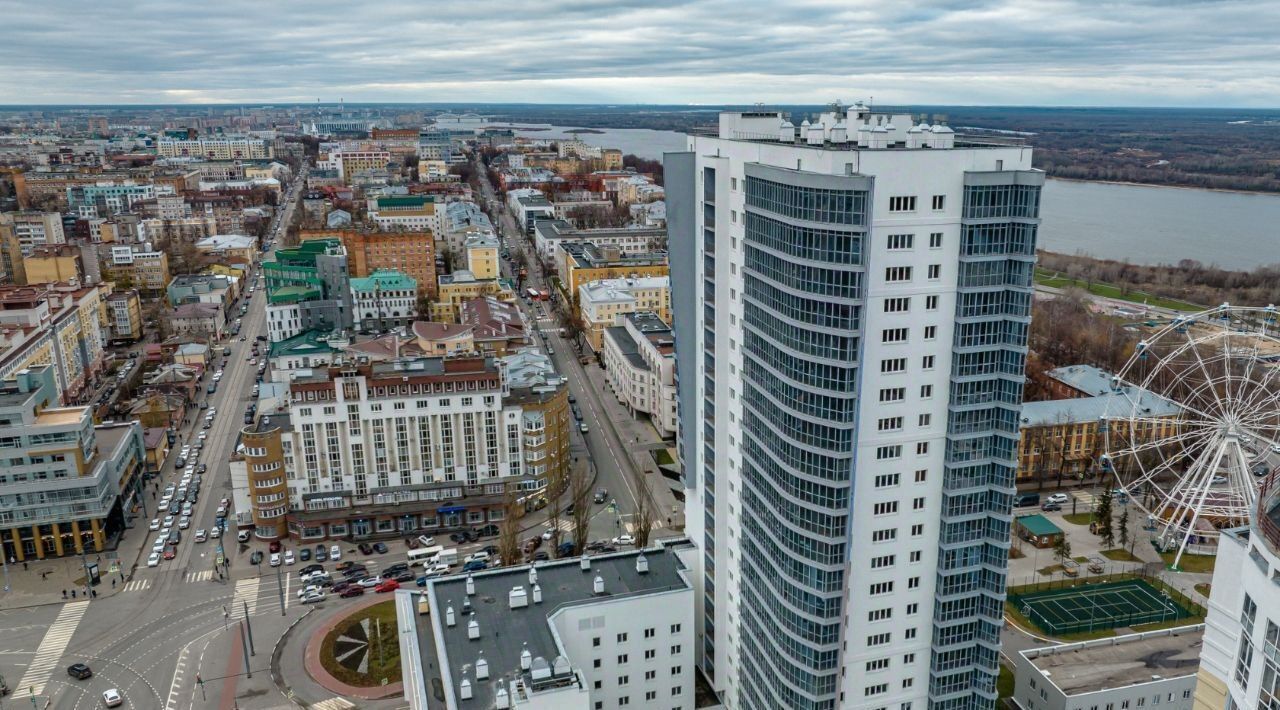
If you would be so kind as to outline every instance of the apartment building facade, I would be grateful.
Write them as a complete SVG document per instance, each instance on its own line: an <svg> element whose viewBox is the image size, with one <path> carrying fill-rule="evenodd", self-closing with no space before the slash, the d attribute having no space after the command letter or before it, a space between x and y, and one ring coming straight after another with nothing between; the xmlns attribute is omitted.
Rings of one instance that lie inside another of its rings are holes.
<svg viewBox="0 0 1280 710"><path fill-rule="evenodd" d="M301 231L300 242L316 239L338 238L348 254L349 272L350 277L366 277L378 269L397 269L416 280L419 295L434 299L437 292L437 283L434 240L430 232L358 230L354 229L318 229Z"/></svg>
<svg viewBox="0 0 1280 710"><path fill-rule="evenodd" d="M1027 332L1042 172L1032 170L1029 147L959 138L947 127L915 123L910 116L875 115L862 105L834 110L801 128L768 111L721 114L717 136L690 135L687 152L666 154L665 177L673 273L673 310L686 315L676 325L681 458L688 492L687 527L704 554L698 580L701 667L729 708L928 707L943 710L994 706Z"/></svg>
<svg viewBox="0 0 1280 710"><path fill-rule="evenodd" d="M160 138L156 144L157 155L168 158L181 157L201 157L211 160L269 159L274 157L273 142L261 138L241 137L203 137L189 140L184 140L169 138Z"/></svg>

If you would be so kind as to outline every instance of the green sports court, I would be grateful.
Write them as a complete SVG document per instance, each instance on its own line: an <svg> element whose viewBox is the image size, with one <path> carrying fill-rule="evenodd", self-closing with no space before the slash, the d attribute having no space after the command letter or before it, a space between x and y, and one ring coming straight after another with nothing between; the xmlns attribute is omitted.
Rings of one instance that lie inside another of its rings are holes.
<svg viewBox="0 0 1280 710"><path fill-rule="evenodd" d="M1047 590L1011 594L1009 600L1013 607L1034 623L1051 634L1057 635L1154 623L1190 617L1194 614L1141 578L1110 583L1081 585Z"/></svg>

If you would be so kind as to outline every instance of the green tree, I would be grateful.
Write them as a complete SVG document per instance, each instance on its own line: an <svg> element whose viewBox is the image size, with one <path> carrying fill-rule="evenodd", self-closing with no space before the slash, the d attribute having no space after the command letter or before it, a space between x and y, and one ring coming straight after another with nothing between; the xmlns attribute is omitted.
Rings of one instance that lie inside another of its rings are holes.
<svg viewBox="0 0 1280 710"><path fill-rule="evenodd" d="M1128 505L1122 509L1121 515L1118 520L1118 534L1121 548L1127 548L1130 542L1129 519L1129 514Z"/></svg>
<svg viewBox="0 0 1280 710"><path fill-rule="evenodd" d="M1104 548L1109 549L1115 546L1115 534L1113 526L1113 496L1109 485L1104 485L1102 492L1098 498L1095 511L1095 519L1097 526L1097 532L1102 539Z"/></svg>

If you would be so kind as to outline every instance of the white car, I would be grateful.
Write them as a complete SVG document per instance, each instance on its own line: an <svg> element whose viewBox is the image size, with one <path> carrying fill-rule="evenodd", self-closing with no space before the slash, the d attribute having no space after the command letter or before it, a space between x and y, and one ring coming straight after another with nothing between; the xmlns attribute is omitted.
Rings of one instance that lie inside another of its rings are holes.
<svg viewBox="0 0 1280 710"><path fill-rule="evenodd" d="M1277 453L1280 454L1280 444L1272 444L1270 448L1273 453Z"/></svg>
<svg viewBox="0 0 1280 710"><path fill-rule="evenodd" d="M329 557L331 561L339 561L341 558L341 551L338 545L332 545L329 551Z"/></svg>
<svg viewBox="0 0 1280 710"><path fill-rule="evenodd" d="M215 527L210 530L209 537L212 539L219 539L222 534L221 528Z"/></svg>
<svg viewBox="0 0 1280 710"><path fill-rule="evenodd" d="M1224 476L1213 476L1211 479L1211 484L1216 485L1225 484L1228 479Z"/></svg>
<svg viewBox="0 0 1280 710"><path fill-rule="evenodd" d="M208 538L208 532L204 529L197 529L194 536L194 540L198 543L206 541Z"/></svg>
<svg viewBox="0 0 1280 710"><path fill-rule="evenodd" d="M425 547L430 547L435 545L434 537L422 535L417 538L417 540L420 544Z"/></svg>
<svg viewBox="0 0 1280 710"><path fill-rule="evenodd" d="M147 567L156 567L160 564L161 558L161 553L152 551L149 556L147 562Z"/></svg>
<svg viewBox="0 0 1280 710"><path fill-rule="evenodd" d="M428 578L450 574L450 569L449 565L440 563L424 568L423 576Z"/></svg>
<svg viewBox="0 0 1280 710"><path fill-rule="evenodd" d="M307 585L304 589L300 590L297 595L300 600L309 594L317 592L323 592L322 587L315 585Z"/></svg>
<svg viewBox="0 0 1280 710"><path fill-rule="evenodd" d="M1069 501L1069 496L1064 493L1056 493L1046 497L1046 502L1051 503L1064 504Z"/></svg>
<svg viewBox="0 0 1280 710"><path fill-rule="evenodd" d="M489 552L479 551L469 555L465 559L464 564L476 561L488 562L490 558Z"/></svg>
<svg viewBox="0 0 1280 710"><path fill-rule="evenodd" d="M283 559L285 565L293 565L295 562L295 556L293 550L285 550Z"/></svg>
<svg viewBox="0 0 1280 710"><path fill-rule="evenodd" d="M615 545L635 545L635 539L633 535L625 534L614 538L612 542Z"/></svg>
<svg viewBox="0 0 1280 710"><path fill-rule="evenodd" d="M199 441L203 441L207 440L209 434L205 431L201 431L197 437Z"/></svg>
<svg viewBox="0 0 1280 710"><path fill-rule="evenodd" d="M324 600L326 595L321 591L314 591L305 596L301 599L301 603L304 604L318 603Z"/></svg>
<svg viewBox="0 0 1280 710"><path fill-rule="evenodd" d="M377 586L383 582L383 578L378 575L367 577L359 580L356 584L359 586L366 588L372 588Z"/></svg>
<svg viewBox="0 0 1280 710"><path fill-rule="evenodd" d="M555 532L555 528L547 528L542 535L542 539L548 541L552 539Z"/></svg>
<svg viewBox="0 0 1280 710"><path fill-rule="evenodd" d="M151 520L149 526L149 531L158 531L161 527L161 519L157 518Z"/></svg>
<svg viewBox="0 0 1280 710"><path fill-rule="evenodd" d="M190 517L184 514L178 521L178 528L182 530L188 529L190 525Z"/></svg>
<svg viewBox="0 0 1280 710"><path fill-rule="evenodd" d="M117 689L111 688L102 693L103 701L106 707L115 707L120 706L123 702L123 698Z"/></svg>
<svg viewBox="0 0 1280 710"><path fill-rule="evenodd" d="M163 523L162 522L163 527L171 527L175 521L175 516L171 515L164 516Z"/></svg>
<svg viewBox="0 0 1280 710"><path fill-rule="evenodd" d="M269 565L272 567L276 567L280 566L282 561L280 553L271 553L269 560Z"/></svg>

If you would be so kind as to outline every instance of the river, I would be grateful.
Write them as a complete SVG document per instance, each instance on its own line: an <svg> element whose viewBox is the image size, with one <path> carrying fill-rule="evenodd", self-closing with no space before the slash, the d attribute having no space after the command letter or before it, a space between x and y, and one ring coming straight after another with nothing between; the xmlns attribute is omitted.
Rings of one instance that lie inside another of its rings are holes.
<svg viewBox="0 0 1280 710"><path fill-rule="evenodd" d="M1174 263L1185 258L1230 269L1249 270L1268 263L1280 263L1280 196L1153 186L1049 180L1043 193L1039 246L1046 250L1147 264ZM579 139L591 145L615 148L644 158L661 159L663 152L683 150L686 144L683 133L642 129L583 129L602 132L576 134ZM571 128L541 124L503 124L515 128L518 136L555 139L572 137Z"/></svg>

